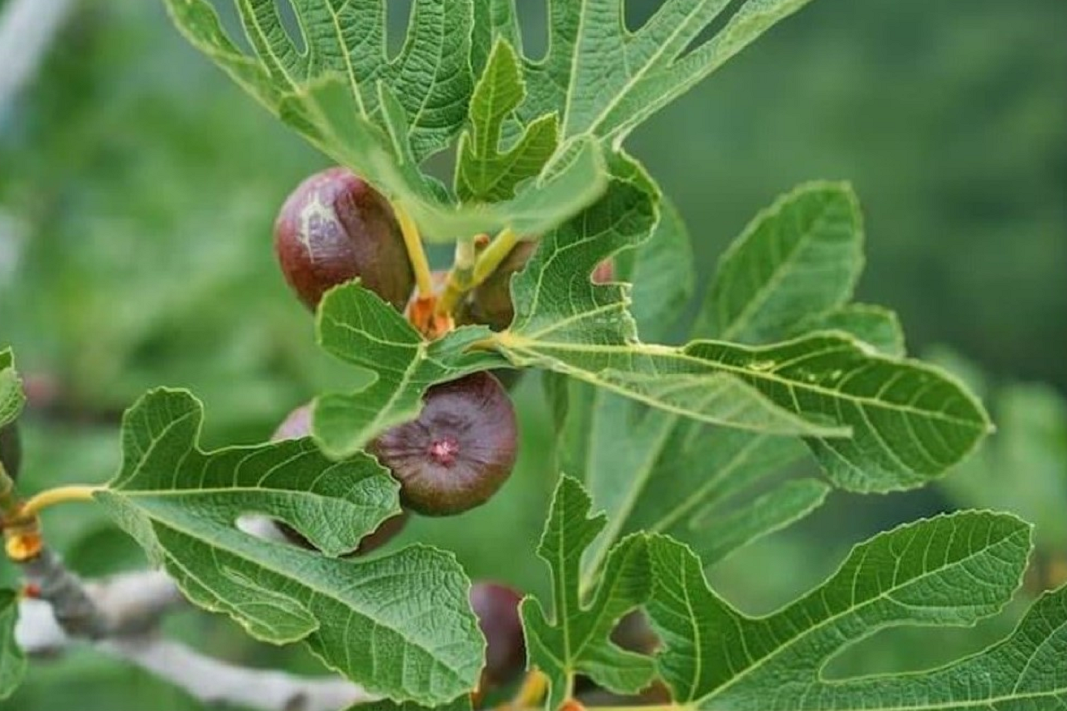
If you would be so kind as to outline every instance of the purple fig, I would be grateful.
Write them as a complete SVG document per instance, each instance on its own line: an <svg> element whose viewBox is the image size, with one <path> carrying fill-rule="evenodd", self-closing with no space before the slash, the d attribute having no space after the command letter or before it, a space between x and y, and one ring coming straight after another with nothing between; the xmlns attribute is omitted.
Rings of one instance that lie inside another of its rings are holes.
<svg viewBox="0 0 1067 711"><path fill-rule="evenodd" d="M494 377L484 371L433 386L424 395L424 406L417 419L391 428L374 440L369 449L401 484L401 502L407 508L425 515L454 515L483 504L500 488L509 476L516 462L518 430L514 409L504 389Z"/></svg>
<svg viewBox="0 0 1067 711"><path fill-rule="evenodd" d="M526 655L523 630L518 608L522 598L518 592L507 586L492 582L476 582L470 589L470 602L487 643L484 668L482 674L481 689L506 683L515 678L524 668Z"/></svg>
<svg viewBox="0 0 1067 711"><path fill-rule="evenodd" d="M337 167L322 171L308 178L293 191L283 205L274 226L275 251L286 281L305 305L314 310L326 291L335 286L359 277L363 284L399 310L403 309L414 286L415 278L405 247L401 231L389 201L362 179L345 168Z"/></svg>

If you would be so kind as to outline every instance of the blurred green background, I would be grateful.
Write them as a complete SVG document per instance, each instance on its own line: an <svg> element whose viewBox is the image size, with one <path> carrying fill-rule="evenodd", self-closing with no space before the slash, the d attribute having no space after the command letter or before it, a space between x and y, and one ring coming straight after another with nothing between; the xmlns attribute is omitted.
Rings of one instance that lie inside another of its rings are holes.
<svg viewBox="0 0 1067 711"><path fill-rule="evenodd" d="M754 545L711 572L716 582L743 609L769 610L833 569L853 542L894 523L955 505L1010 508L1037 522L1041 552L1032 591L1058 580L1067 551L1067 367L1067 42L1067 9L1060 0L933 2L922 0L817 0L639 130L628 145L677 203L691 230L703 284L722 249L757 211L797 182L814 178L852 179L866 208L868 268L858 297L898 310L913 354L932 354L980 387L1001 429L990 445L935 490L883 497L838 497L802 526ZM12 344L39 406L27 412L27 488L107 480L117 463L116 415L148 388L162 384L189 387L207 403L207 446L264 440L284 413L322 388L346 384L353 376L315 350L310 317L285 288L270 247L270 227L283 197L301 178L327 164L180 39L157 2L81 1L31 83L10 106L0 106L0 344ZM455 549L474 577L494 577L540 592L548 582L533 550L555 475L550 455L551 428L535 378L527 377L518 394L524 439L519 468L504 492L483 509L449 520L420 520L403 535ZM70 706L87 711L146 705L159 710L196 708L183 694L90 651L32 666L29 683L2 707L32 711ZM139 553L89 505L58 508L46 516L47 533L80 571L92 575L141 564ZM938 645L911 629L857 648L841 669L875 671L929 662L984 645L1010 625L1010 614L969 635L938 633ZM189 612L179 621L182 634L212 653L248 664L314 670L317 665L298 650L266 649L218 618ZM520 0L534 54L544 46L544 3ZM635 25L660 3L629 1L628 10ZM397 38L409 2L390 2Z"/></svg>

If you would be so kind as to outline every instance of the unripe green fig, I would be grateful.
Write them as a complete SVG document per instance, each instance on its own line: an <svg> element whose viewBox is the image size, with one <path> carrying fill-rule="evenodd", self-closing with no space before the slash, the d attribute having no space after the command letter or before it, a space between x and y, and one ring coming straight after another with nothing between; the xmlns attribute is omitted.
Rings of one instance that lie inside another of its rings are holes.
<svg viewBox="0 0 1067 711"><path fill-rule="evenodd" d="M415 284L414 273L408 258L401 230L388 200L357 175L342 167L335 167L313 175L300 184L284 202L274 226L274 241L276 254L286 281L305 305L314 311L326 290L359 277L363 284L399 310L403 309Z"/></svg>
<svg viewBox="0 0 1067 711"><path fill-rule="evenodd" d="M516 461L518 430L514 409L504 389L493 376L485 372L478 372L453 381L432 386L424 396L424 406L417 419L391 428L375 439L368 448L401 484L401 502L403 506L423 515L454 515L483 504L499 489L510 475Z"/></svg>
<svg viewBox="0 0 1067 711"><path fill-rule="evenodd" d="M22 452L19 431L16 423L12 422L0 428L0 462L7 473L13 480L17 478L21 466Z"/></svg>
<svg viewBox="0 0 1067 711"><path fill-rule="evenodd" d="M506 683L515 678L524 669L526 654L523 631L518 607L523 596L510 587L498 583L482 581L472 585L470 592L470 602L487 642L485 660L480 687L482 689Z"/></svg>
<svg viewBox="0 0 1067 711"><path fill-rule="evenodd" d="M374 531L363 537L356 549L343 557L354 557L367 554L383 546L398 534L405 526L410 516L406 510L381 523ZM291 411L274 432L271 441L278 441L302 438L310 435L311 415L311 405L303 405ZM288 524L275 521L276 527L290 542L309 550L316 550L311 542Z"/></svg>

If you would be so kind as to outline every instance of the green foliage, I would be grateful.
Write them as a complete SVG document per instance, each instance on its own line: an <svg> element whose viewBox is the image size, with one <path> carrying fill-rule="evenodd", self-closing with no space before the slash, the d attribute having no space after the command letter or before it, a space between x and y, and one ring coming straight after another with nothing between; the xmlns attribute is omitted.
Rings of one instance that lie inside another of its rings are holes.
<svg viewBox="0 0 1067 711"><path fill-rule="evenodd" d="M361 537L398 512L397 485L367 454L337 463L324 457L308 439L205 453L196 448L203 409L190 395L175 391L153 391L127 413L123 429L124 462L118 475L98 497L157 564L161 563L190 599L206 609L228 613L256 637L276 644L302 640L323 661L374 692L393 698L430 704L448 701L474 686L483 644L467 600L469 582L451 555L418 545L372 561L357 561L327 557L355 549ZM259 539L236 528L236 519L245 513L257 513L285 521L322 549L325 555Z"/></svg>
<svg viewBox="0 0 1067 711"><path fill-rule="evenodd" d="M415 418L421 408L421 396L429 386L503 363L499 356L471 349L471 345L488 337L489 331L484 326L459 329L436 341L427 342L404 317L374 293L355 283L336 288L327 294L319 310L318 331L320 344L336 357L374 373L374 381L355 393L325 395L316 400L313 418L314 430L328 453L343 456L359 451L374 437L389 427Z"/></svg>
<svg viewBox="0 0 1067 711"><path fill-rule="evenodd" d="M538 314L519 312L512 332L536 329L529 344L520 344L532 362L604 386L600 369L608 369L609 387L633 397L633 376L616 388L619 371L643 369L652 384L666 385L675 405L683 398L705 409L696 418L712 424L739 425L740 399L731 396L718 403L700 397L702 387L724 375L754 386L752 391L784 411L850 427L851 438L808 438L807 444L835 485L858 491L881 491L919 486L967 455L989 428L986 416L972 396L951 377L914 361L880 355L865 343L870 339L894 355L903 347L894 316L881 308L848 304L862 265L860 218L853 192L845 185L814 183L793 191L755 219L723 257L692 331L697 338L731 335L759 343L793 336L799 325L835 327L834 332L812 332L778 345L747 347L721 342L695 341L683 349L650 348L637 341L637 330L661 329L669 314L642 312L661 298L669 304L684 298L685 262L677 259L659 278L662 295L648 288L635 294L633 310L641 319L631 320L625 290L571 281L571 291L556 300L570 311L554 314L551 297L525 294L537 285L563 282L553 252L585 250L578 268L584 272L615 247L595 220L582 221L583 233L547 236L533 264L513 283L517 301L538 304ZM586 481L598 505L606 507L612 524L590 561L595 568L616 536L642 530L669 532L695 547L709 565L741 545L790 523L820 505L830 488L811 478L780 482L767 492L769 478L803 453L797 442L773 435L790 433L764 425L732 431L676 417L693 411L654 412L605 392L550 380L558 411L567 415L561 426L561 466ZM635 269L655 256L657 234L635 252ZM572 328L573 320L595 319L601 330ZM723 405L732 419L706 417L709 407ZM604 214L618 216L624 213L613 205ZM645 404L663 405L650 397L640 397Z"/></svg>
<svg viewBox="0 0 1067 711"><path fill-rule="evenodd" d="M452 555L424 545L361 562L337 558L398 509L396 483L362 450L380 431L416 416L428 386L491 367L534 367L547 371L562 471L580 478L561 477L537 552L550 569L551 596L529 596L521 606L531 664L550 676L549 709L573 695L578 674L618 693L636 693L658 674L681 707L715 709L1004 709L1066 704L1067 590L1044 595L1011 638L977 656L922 675L828 679L824 668L854 643L887 627L969 625L1000 610L1017 587L1029 550L1027 525L1006 514L962 513L905 526L860 545L830 580L773 615L753 619L734 609L708 586L703 571L737 549L812 512L833 489L881 493L920 486L963 460L991 429L985 411L966 387L936 368L906 358L902 330L892 311L851 301L863 264L862 222L856 198L844 183L806 183L758 215L723 256L684 345L668 344L693 291L692 249L682 218L621 144L636 127L798 7L805 0L667 0L639 29L628 29L622 0L550 1L549 52L539 61L525 53L511 0L415 0L407 37L398 54L388 57L385 0L292 0L297 25L285 22L275 0L235 0L250 52L228 37L209 0L163 0L180 31L265 106L331 159L356 169L412 215L430 241L451 241L506 227L542 242L529 267L511 282L517 317L506 332L468 326L428 343L402 316L357 283L330 292L317 314L318 341L326 352L370 375L368 384L336 386L315 400L313 439L209 451L201 449L202 405L183 391L153 390L127 413L123 427L123 465L99 501L196 604L231 616L255 637L275 643L301 641L332 668L389 699L375 708L467 707L484 651L466 597L469 580ZM653 658L623 651L608 638L620 617L643 606L666 647ZM288 522L322 550L322 554L253 538L235 525L248 512ZM0 592L0 696L20 660L10 641L15 605ZM0 352L0 424L17 414L22 401L9 350ZM427 160L457 142L454 194L423 170ZM809 451L826 477L781 475ZM589 274L606 258L615 259L617 283L593 284ZM94 362L123 368L106 337ZM201 301L191 299L176 313L199 316ZM158 263L192 250L159 250Z"/></svg>
<svg viewBox="0 0 1067 711"><path fill-rule="evenodd" d="M15 641L14 630L17 618L18 604L18 594L14 591L0 588L0 700L4 699L11 695L21 682L25 672L26 662L23 652Z"/></svg>
<svg viewBox="0 0 1067 711"><path fill-rule="evenodd" d="M10 349L0 350L0 427L14 421L18 416L23 406L25 399L17 372L14 367L14 358Z"/></svg>
<svg viewBox="0 0 1067 711"><path fill-rule="evenodd" d="M618 693L637 693L652 680L653 670L650 659L619 648L607 638L620 618L647 600L652 586L643 536L635 536L621 541L611 550L594 597L585 605L582 598L586 591L579 588L579 569L582 554L605 526L606 518L602 513L590 518L591 499L576 480L565 476L560 479L537 552L551 571L553 610L551 618L537 599L527 598L521 608L530 666L541 669L549 676L551 687L547 703L549 708L556 708L574 693L574 676L580 672L607 688Z"/></svg>
<svg viewBox="0 0 1067 711"><path fill-rule="evenodd" d="M856 547L837 573L811 593L769 617L751 618L738 613L707 587L699 559L683 546L667 538L653 537L648 544L657 586L648 608L653 624L666 644L657 666L679 701L688 707L753 710L864 709L962 709L980 705L993 709L1024 708L1057 708L1067 701L1067 668L1062 664L1067 646L1067 587L1048 594L1037 602L1010 638L975 656L927 673L828 680L821 672L826 663L856 641L886 627L898 625L969 625L1000 610L1017 587L1029 552L1029 526L1010 515L966 512L905 525Z"/></svg>
<svg viewBox="0 0 1067 711"><path fill-rule="evenodd" d="M246 54L227 37L212 6L205 0L166 0L171 16L187 38L269 109L334 160L356 171L397 203L403 205L430 239L451 240L510 225L522 232L537 233L566 218L597 195L603 184L600 149L590 141L575 142L560 152L512 200L491 204L453 205L440 184L419 171L422 160L446 146L464 126L474 86L471 63L472 0L418 0L414 3L408 38L399 57L386 61L384 0L339 4L309 0L293 3L307 51L301 53L281 21L274 0L253 0L236 4L254 56ZM520 78L511 76L512 90Z"/></svg>
<svg viewBox="0 0 1067 711"><path fill-rule="evenodd" d="M480 80L471 98L470 120L471 129L462 136L458 150L459 158L455 180L457 194L463 201L498 202L512 197L518 184L537 175L556 150L558 143L557 114L549 114L530 123L512 147L502 153L498 149L504 122L514 110L520 106L525 96L518 60L512 47L505 41L499 41L495 46Z"/></svg>

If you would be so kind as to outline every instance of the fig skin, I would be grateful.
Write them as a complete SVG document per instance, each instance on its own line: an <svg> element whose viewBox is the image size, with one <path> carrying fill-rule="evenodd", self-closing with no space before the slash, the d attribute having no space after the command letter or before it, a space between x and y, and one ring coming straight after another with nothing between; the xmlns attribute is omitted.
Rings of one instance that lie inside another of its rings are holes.
<svg viewBox="0 0 1067 711"><path fill-rule="evenodd" d="M341 166L316 173L297 186L284 203L274 224L274 244L277 257L286 281L308 308L314 311L325 292L335 286L359 277L365 287L372 290L397 309L402 310L415 284L415 276L407 255L401 230L388 200L357 175Z"/></svg>
<svg viewBox="0 0 1067 711"><path fill-rule="evenodd" d="M13 481L18 477L21 466L22 456L21 440L17 425L13 422L0 428L0 462Z"/></svg>
<svg viewBox="0 0 1067 711"><path fill-rule="evenodd" d="M478 372L453 381L432 386L424 396L424 406L417 419L391 428L375 439L368 448L401 484L400 500L404 507L427 516L454 515L478 506L489 500L510 476L517 457L518 427L513 407L504 389L494 377L486 372Z"/></svg>
<svg viewBox="0 0 1067 711"><path fill-rule="evenodd" d="M522 598L521 594L509 586L489 581L480 581L472 585L469 596L471 605L487 643L484 666L482 673L480 689L508 683L519 675L525 666L526 654L522 624L518 608Z"/></svg>
<svg viewBox="0 0 1067 711"><path fill-rule="evenodd" d="M355 550L341 557L356 557L365 555L383 546L403 530L410 517L409 512L404 511L385 520L372 532L363 537ZM277 428L272 436L271 441L280 441L310 436L311 416L311 404L306 404L292 410ZM275 525L289 542L309 550L317 550L309 540L292 527L280 521L274 521Z"/></svg>
<svg viewBox="0 0 1067 711"><path fill-rule="evenodd" d="M510 281L512 276L523 268L537 249L537 242L529 241L522 241L513 248L488 278L471 291L466 310L461 319L465 323L475 323L488 325L493 331L503 331L509 326L515 314L510 295Z"/></svg>

